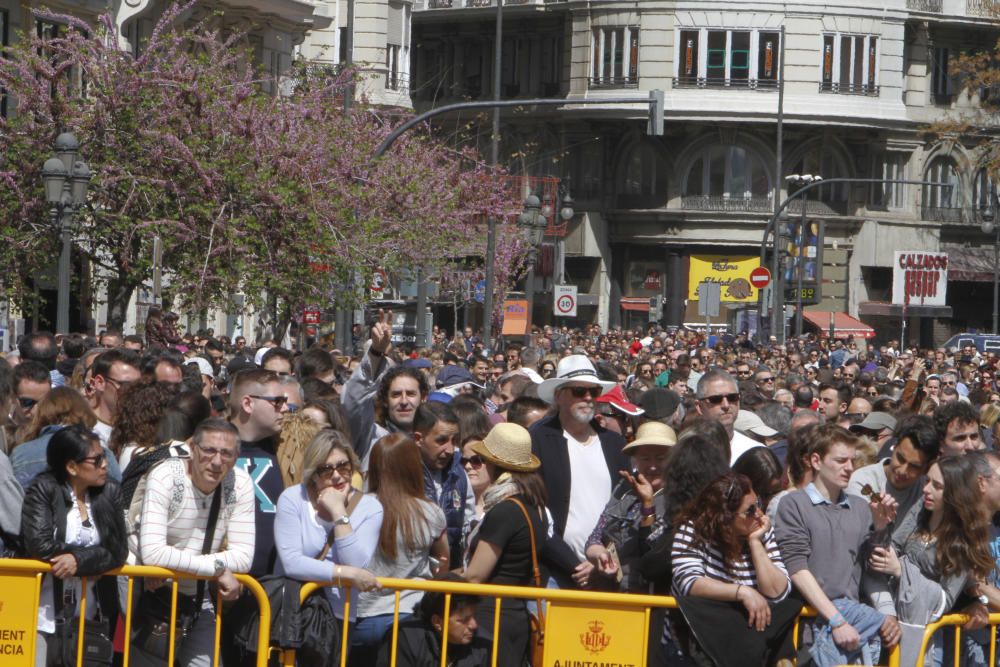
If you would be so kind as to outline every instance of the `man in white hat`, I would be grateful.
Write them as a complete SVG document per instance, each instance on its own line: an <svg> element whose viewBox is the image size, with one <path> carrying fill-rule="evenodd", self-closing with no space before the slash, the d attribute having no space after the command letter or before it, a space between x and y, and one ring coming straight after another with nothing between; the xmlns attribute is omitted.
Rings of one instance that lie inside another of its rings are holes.
<svg viewBox="0 0 1000 667"><path fill-rule="evenodd" d="M557 408L556 413L541 420L532 427L532 451L541 461L540 473L545 481L549 496L548 506L552 514L556 531L581 560L585 558L585 545L611 495L612 488L619 478L619 470L628 470L626 458L621 452L625 442L622 436L599 426L596 421L595 400L616 385L598 378L592 362L584 355L570 355L559 361L555 375L538 386L538 397ZM580 584L583 574L578 567L574 579Z"/></svg>

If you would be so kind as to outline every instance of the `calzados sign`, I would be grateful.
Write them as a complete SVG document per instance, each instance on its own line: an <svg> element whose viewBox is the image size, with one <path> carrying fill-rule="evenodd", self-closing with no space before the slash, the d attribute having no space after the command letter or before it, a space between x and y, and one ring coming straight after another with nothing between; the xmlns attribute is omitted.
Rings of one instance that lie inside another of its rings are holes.
<svg viewBox="0 0 1000 667"><path fill-rule="evenodd" d="M948 258L947 253L911 251L896 251L894 255L893 272L893 303L899 305L917 305L946 306L947 275L948 271Z"/></svg>

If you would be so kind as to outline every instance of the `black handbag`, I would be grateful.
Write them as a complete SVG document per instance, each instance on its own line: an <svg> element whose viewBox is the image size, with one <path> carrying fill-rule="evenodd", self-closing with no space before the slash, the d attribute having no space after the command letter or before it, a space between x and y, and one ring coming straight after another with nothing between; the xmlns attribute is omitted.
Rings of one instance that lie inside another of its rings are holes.
<svg viewBox="0 0 1000 667"><path fill-rule="evenodd" d="M143 591L139 598L134 616L135 634L132 640L133 645L152 657L165 660L169 657L169 645L172 585L166 585L154 590ZM195 596L178 593L177 598L175 634L174 639L175 646L186 637L193 627L200 614L206 586L206 580L198 580ZM221 494L222 488L221 483L214 492L208 519L208 523L201 554L208 554L211 548L221 503Z"/></svg>
<svg viewBox="0 0 1000 667"><path fill-rule="evenodd" d="M99 614L98 618L86 620L82 641L83 645L82 662L78 663L77 659L80 640L79 626L81 618L73 613L75 609L75 598L69 590L64 596L58 590L56 599L61 599L62 603L56 614L56 622L55 637L58 643L58 664L64 667L103 667L112 665L114 654L108 620Z"/></svg>

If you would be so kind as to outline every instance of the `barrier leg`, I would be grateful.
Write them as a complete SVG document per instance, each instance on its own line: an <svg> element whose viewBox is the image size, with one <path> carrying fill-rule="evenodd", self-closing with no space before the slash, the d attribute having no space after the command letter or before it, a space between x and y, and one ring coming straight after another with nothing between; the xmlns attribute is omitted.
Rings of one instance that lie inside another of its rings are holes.
<svg viewBox="0 0 1000 667"><path fill-rule="evenodd" d="M495 597L495 611L493 633L493 642L491 663L492 667L497 667L498 651L498 641L500 624L501 604L501 597Z"/></svg>
<svg viewBox="0 0 1000 667"><path fill-rule="evenodd" d="M451 601L451 593L445 595L444 613L442 627L442 635L440 667L447 667L448 632L449 624ZM495 635L494 643L497 639Z"/></svg>

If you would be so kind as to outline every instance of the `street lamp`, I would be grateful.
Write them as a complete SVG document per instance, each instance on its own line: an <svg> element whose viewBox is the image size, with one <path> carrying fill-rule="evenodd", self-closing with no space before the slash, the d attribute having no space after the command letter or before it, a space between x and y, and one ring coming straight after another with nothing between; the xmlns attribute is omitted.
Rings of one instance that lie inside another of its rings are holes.
<svg viewBox="0 0 1000 667"><path fill-rule="evenodd" d="M55 155L45 162L42 170L46 199L50 207L53 226L59 230L62 246L58 267L56 332L69 334L69 313L71 240L71 225L74 212L82 207L86 202L91 171L85 162L76 159L79 148L79 142L73 133L63 132L55 140Z"/></svg>
<svg viewBox="0 0 1000 667"><path fill-rule="evenodd" d="M798 249L796 269L796 336L800 338L803 332L802 299L804 260L806 221L808 202L808 191L802 197L802 205L801 218L798 233L798 237L795 242ZM790 186L802 187L822 180L822 176L807 174L792 174L785 177Z"/></svg>
<svg viewBox="0 0 1000 667"><path fill-rule="evenodd" d="M1000 225L996 224L996 213L998 206L997 195L989 191L987 201L980 211L981 223L981 228L984 234L995 234L993 248L994 252L993 269L993 301L992 332L996 336L998 332L998 306L1000 306L1000 293L997 288L1000 284Z"/></svg>
<svg viewBox="0 0 1000 667"><path fill-rule="evenodd" d="M526 289L528 329L525 336L525 344L530 347L532 334L531 329L533 318L535 265L539 248L543 240L545 231L547 227L547 213L551 216L552 209L548 206L542 208L539 198L531 193L524 201L524 211L518 216L517 225L525 240L530 246L528 257L528 272L526 278Z"/></svg>

